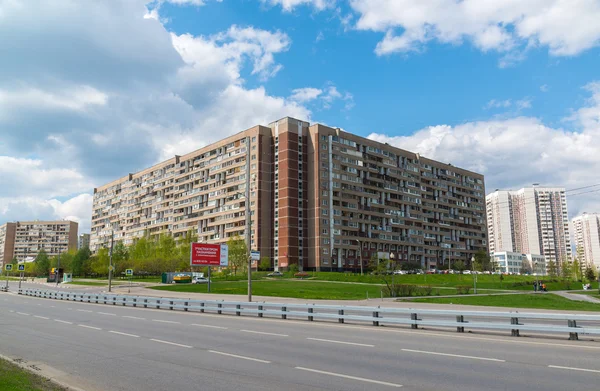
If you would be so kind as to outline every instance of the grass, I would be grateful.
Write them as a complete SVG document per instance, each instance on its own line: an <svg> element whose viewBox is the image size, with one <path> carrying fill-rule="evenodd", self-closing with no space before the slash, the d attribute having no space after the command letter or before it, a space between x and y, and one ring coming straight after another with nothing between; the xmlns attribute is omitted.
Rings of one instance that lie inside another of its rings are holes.
<svg viewBox="0 0 600 391"><path fill-rule="evenodd" d="M549 293L542 294L514 294L487 296L473 296L445 298L428 298L414 299L413 302L426 303L452 304L467 305L490 306L518 308L529 308L559 310L592 311L600 311L600 304L591 303L580 301L574 301Z"/></svg>
<svg viewBox="0 0 600 391"><path fill-rule="evenodd" d="M73 281L65 284L73 285L92 286L105 286L109 284L107 283L96 282L80 281Z"/></svg>
<svg viewBox="0 0 600 391"><path fill-rule="evenodd" d="M22 369L8 361L0 359L0 389L3 391L65 391L65 389L58 386L46 379Z"/></svg>
<svg viewBox="0 0 600 391"><path fill-rule="evenodd" d="M353 300L367 299L367 291L370 298L375 298L380 297L381 285L341 284L334 284L311 280L302 280L292 281L287 279L285 280L261 280L253 281L252 290L253 294L259 296L268 296L310 299ZM237 294L242 295L247 294L247 282L243 281L224 282L213 282L211 285L211 293L220 294ZM207 293L207 284L175 284L177 285L160 286L150 288L153 289L167 291L198 293Z"/></svg>

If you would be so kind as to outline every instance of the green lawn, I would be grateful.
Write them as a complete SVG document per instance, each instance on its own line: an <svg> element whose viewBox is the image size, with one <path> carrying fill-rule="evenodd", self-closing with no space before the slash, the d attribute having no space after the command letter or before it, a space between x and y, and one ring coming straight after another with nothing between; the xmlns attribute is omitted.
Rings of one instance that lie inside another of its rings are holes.
<svg viewBox="0 0 600 391"><path fill-rule="evenodd" d="M330 283L311 280L261 280L253 281L252 290L254 295L261 296L269 296L299 298L308 299L323 299L358 300L367 298L367 291L370 298L375 298L380 297L381 286L377 285L347 284ZM237 294L242 295L247 294L247 281L223 282L215 282L211 284L211 293L220 294ZM151 289L170 291L184 292L207 293L207 284L175 284L173 285L153 287Z"/></svg>
<svg viewBox="0 0 600 391"><path fill-rule="evenodd" d="M0 359L0 390L5 391L65 391L65 389L56 385L48 380L22 369L6 360Z"/></svg>
<svg viewBox="0 0 600 391"><path fill-rule="evenodd" d="M79 281L73 281L65 284L73 285L92 286L104 286L108 285L108 282L104 283L100 282Z"/></svg>
<svg viewBox="0 0 600 391"><path fill-rule="evenodd" d="M411 300L415 302L424 303L457 304L464 305L494 306L501 307L526 308L546 309L559 310L594 311L600 311L600 304L591 303L580 301L574 301L549 293L539 293L537 294L514 294L487 296L472 296L445 298L424 298Z"/></svg>

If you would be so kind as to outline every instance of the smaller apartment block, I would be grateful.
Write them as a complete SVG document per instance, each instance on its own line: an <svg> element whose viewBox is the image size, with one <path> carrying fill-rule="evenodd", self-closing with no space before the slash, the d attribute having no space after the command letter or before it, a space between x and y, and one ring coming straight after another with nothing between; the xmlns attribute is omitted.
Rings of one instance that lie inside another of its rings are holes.
<svg viewBox="0 0 600 391"><path fill-rule="evenodd" d="M20 262L30 257L36 257L39 251L43 249L51 257L77 248L78 232L78 223L70 221L31 221L27 222L22 222L6 223L0 227L0 260L4 263L10 262L15 258Z"/></svg>
<svg viewBox="0 0 600 391"><path fill-rule="evenodd" d="M530 254L525 254L503 251L505 252L500 252L492 253L492 257L495 262L496 270L505 273L515 274L520 273L525 269L527 273L531 273L535 275L547 275L547 268L545 256Z"/></svg>
<svg viewBox="0 0 600 391"><path fill-rule="evenodd" d="M576 248L577 248L577 255L580 259L580 262L584 265L591 267L595 270L600 268L600 214L594 213L589 214L585 213L584 214L573 219L573 224Z"/></svg>

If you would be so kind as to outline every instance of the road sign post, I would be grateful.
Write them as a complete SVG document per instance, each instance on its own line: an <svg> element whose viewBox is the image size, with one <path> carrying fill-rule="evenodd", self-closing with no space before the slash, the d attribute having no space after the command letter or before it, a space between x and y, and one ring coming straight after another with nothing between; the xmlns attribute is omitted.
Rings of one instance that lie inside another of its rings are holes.
<svg viewBox="0 0 600 391"><path fill-rule="evenodd" d="M11 264L7 264L5 265L6 277L6 288L8 291L9 283L9 275L13 268L13 265Z"/></svg>
<svg viewBox="0 0 600 391"><path fill-rule="evenodd" d="M19 264L18 267L18 271L20 272L19 285L19 289L21 289L21 284L24 276L25 266L24 264Z"/></svg>
<svg viewBox="0 0 600 391"><path fill-rule="evenodd" d="M129 282L128 287L128 293L130 293L131 281L131 279L133 275L133 269L126 269L126 271L125 273L128 278Z"/></svg>

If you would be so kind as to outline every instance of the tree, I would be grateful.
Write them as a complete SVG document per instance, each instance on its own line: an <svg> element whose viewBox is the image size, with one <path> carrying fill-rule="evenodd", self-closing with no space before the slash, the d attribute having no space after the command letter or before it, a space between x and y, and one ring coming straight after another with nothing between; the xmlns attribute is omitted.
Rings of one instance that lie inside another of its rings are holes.
<svg viewBox="0 0 600 391"><path fill-rule="evenodd" d="M13 257L12 261L11 259L11 263L12 265L16 265L18 264L18 260L17 257Z"/></svg>
<svg viewBox="0 0 600 391"><path fill-rule="evenodd" d="M475 253L474 258L475 258L474 269L477 271L492 271L493 268L491 258L488 253L484 250L480 250Z"/></svg>
<svg viewBox="0 0 600 391"><path fill-rule="evenodd" d="M524 260L523 262L522 260L520 272L522 274L530 274L531 272L531 267L529 263L529 262Z"/></svg>
<svg viewBox="0 0 600 391"><path fill-rule="evenodd" d="M267 271L271 269L271 259L268 257L262 257L259 266L259 270L263 271Z"/></svg>
<svg viewBox="0 0 600 391"><path fill-rule="evenodd" d="M574 275L576 280L579 281L582 279L582 274L581 265L578 259L577 258L573 261L572 266L572 271Z"/></svg>
<svg viewBox="0 0 600 391"><path fill-rule="evenodd" d="M247 263L248 259L248 250L245 241L237 235L230 238L228 242L229 265L233 270L235 276L239 268L243 270Z"/></svg>
<svg viewBox="0 0 600 391"><path fill-rule="evenodd" d="M80 276L85 274L90 271L89 264L89 260L91 256L91 251L87 246L78 250L73 259L72 266L72 272L74 276Z"/></svg>
<svg viewBox="0 0 600 391"><path fill-rule="evenodd" d="M47 254L44 249L43 249L38 252L38 253L35 259L35 271L36 275L41 276L46 276L49 274L50 264L50 260Z"/></svg>
<svg viewBox="0 0 600 391"><path fill-rule="evenodd" d="M458 271L461 272L465 270L466 268L465 262L461 260L457 261L456 260L453 264L453 269Z"/></svg>
<svg viewBox="0 0 600 391"><path fill-rule="evenodd" d="M556 262L551 260L551 261L548 262L547 266L547 270L550 277L557 277L558 275L558 270Z"/></svg>
<svg viewBox="0 0 600 391"><path fill-rule="evenodd" d="M108 274L109 260L109 249L105 248L101 248L96 255L90 258L91 264L91 271L97 275L104 276Z"/></svg>
<svg viewBox="0 0 600 391"><path fill-rule="evenodd" d="M115 268L115 274L118 275L123 272L128 268L129 264L128 265L129 254L128 249L122 241L117 241L113 246L113 265Z"/></svg>
<svg viewBox="0 0 600 391"><path fill-rule="evenodd" d="M595 275L594 270L590 267L588 266L585 271L585 276L588 281L594 281L595 279Z"/></svg>
<svg viewBox="0 0 600 391"><path fill-rule="evenodd" d="M573 265L569 262L565 260L562 263L560 273L561 271L561 277L564 279L571 279L573 274Z"/></svg>
<svg viewBox="0 0 600 391"><path fill-rule="evenodd" d="M401 270L407 270L405 271L414 270L418 270L422 268L421 264L417 262L412 261L410 262L406 262L401 264Z"/></svg>

